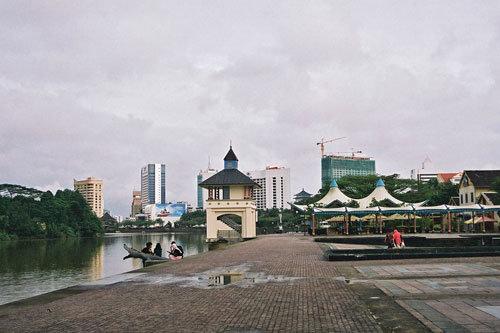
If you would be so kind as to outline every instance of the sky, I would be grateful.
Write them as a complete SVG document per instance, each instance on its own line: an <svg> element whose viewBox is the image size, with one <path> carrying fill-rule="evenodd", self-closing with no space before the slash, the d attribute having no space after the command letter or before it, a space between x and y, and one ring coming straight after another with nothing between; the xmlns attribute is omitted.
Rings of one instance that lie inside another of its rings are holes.
<svg viewBox="0 0 500 333"><path fill-rule="evenodd" d="M104 206L115 215L129 216L133 189L140 189L140 168L149 163L166 163L167 173L167 200L196 202L196 176L210 161L213 168L221 169L231 141L242 171L262 169L269 165L291 167L292 196L303 188L315 194L321 184L321 153L317 141L347 137L325 145L326 153L359 150L376 161L377 173L407 176L429 156L438 171L457 172L466 169L500 169L500 1L291 1L57 1L0 1L0 182L52 190L73 188L73 179L98 178L104 181Z"/></svg>

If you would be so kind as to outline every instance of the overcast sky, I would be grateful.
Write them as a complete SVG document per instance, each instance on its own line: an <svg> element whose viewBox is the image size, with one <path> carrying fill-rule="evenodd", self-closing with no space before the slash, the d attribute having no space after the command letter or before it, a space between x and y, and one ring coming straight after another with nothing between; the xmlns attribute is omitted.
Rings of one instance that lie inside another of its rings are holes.
<svg viewBox="0 0 500 333"><path fill-rule="evenodd" d="M315 193L320 186L320 150L316 141L344 136L348 138L325 145L327 152L358 150L375 159L378 174L400 173L404 178L428 156L438 170L449 172L473 169L500 168L500 1L232 1L29 1L4 1L0 2L0 183L13 183L48 190L73 187L73 180L92 176L103 179L105 207L114 214L129 215L133 189L140 189L140 168L150 162L167 164L167 200L196 202L196 174L206 168L209 155L212 166L220 170L231 139L242 171L260 169L268 165L291 167L293 195L303 188Z"/></svg>

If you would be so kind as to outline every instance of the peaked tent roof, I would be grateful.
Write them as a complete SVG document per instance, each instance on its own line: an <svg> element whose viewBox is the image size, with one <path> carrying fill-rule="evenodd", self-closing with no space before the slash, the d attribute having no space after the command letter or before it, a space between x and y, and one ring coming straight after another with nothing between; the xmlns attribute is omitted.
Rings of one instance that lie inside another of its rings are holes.
<svg viewBox="0 0 500 333"><path fill-rule="evenodd" d="M374 198L377 202L378 201L388 200L397 205L404 205L405 203L393 197L387 190L382 180L380 178L378 184L377 182L377 187L373 190L371 194L361 199L357 200L359 204L360 208L365 208L370 206Z"/></svg>
<svg viewBox="0 0 500 333"><path fill-rule="evenodd" d="M316 202L316 203L321 204L324 206L328 206L329 205L335 201L340 201L338 202L346 203L353 200L353 199L344 194L338 187L337 183L333 180L330 186L330 188L326 195Z"/></svg>
<svg viewBox="0 0 500 333"><path fill-rule="evenodd" d="M315 203L321 204L325 207L329 205L335 201L339 201L345 204L350 201L354 201L358 202L360 208L367 208L371 205L373 198L377 201L389 200L395 204L401 206L409 204L395 198L389 193L385 187L385 184L380 177L375 188L371 194L366 197L359 199L354 199L349 197L342 192L338 187L337 183L333 180L330 186L330 189L327 194ZM413 206L420 206L426 202L422 202L420 203L414 203Z"/></svg>
<svg viewBox="0 0 500 333"><path fill-rule="evenodd" d="M252 179L241 172L237 169L224 169L200 183L199 186L203 187L219 185L221 186L226 185L251 185L260 188L262 187L252 180Z"/></svg>
<svg viewBox="0 0 500 333"><path fill-rule="evenodd" d="M224 161L238 161L238 159L235 154L233 150L232 151L232 146L230 146L230 148L228 152L224 158Z"/></svg>

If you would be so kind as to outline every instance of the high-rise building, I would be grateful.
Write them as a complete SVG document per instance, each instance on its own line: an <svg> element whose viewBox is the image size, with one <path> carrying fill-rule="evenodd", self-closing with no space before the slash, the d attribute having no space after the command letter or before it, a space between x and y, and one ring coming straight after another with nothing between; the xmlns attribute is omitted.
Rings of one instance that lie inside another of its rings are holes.
<svg viewBox="0 0 500 333"><path fill-rule="evenodd" d="M329 185L332 180L337 180L346 175L372 175L376 174L375 167L375 160L373 160L368 157L342 156L329 155L322 157L322 171L321 176L322 184L328 183Z"/></svg>
<svg viewBox="0 0 500 333"><path fill-rule="evenodd" d="M86 180L78 181L74 178L74 190L80 192L95 214L99 218L103 216L103 180L98 180L93 177L88 177Z"/></svg>
<svg viewBox="0 0 500 333"><path fill-rule="evenodd" d="M290 170L289 168L281 167L273 167L269 166L262 170L257 170L246 172L246 174L262 188L254 188L253 190L256 203L257 209L266 209L277 208L282 209L287 207L287 202L291 202Z"/></svg>
<svg viewBox="0 0 500 333"><path fill-rule="evenodd" d="M146 205L153 204L166 204L166 197L165 164L148 164L141 169L141 198L142 210Z"/></svg>
<svg viewBox="0 0 500 333"><path fill-rule="evenodd" d="M131 217L135 217L135 215L140 214L142 209L141 195L141 191L135 191L134 189L133 194L133 195L131 207Z"/></svg>
<svg viewBox="0 0 500 333"><path fill-rule="evenodd" d="M199 184L203 181L207 179L218 172L218 171L209 167L205 170L200 170L200 172L197 177L197 208L205 209L205 203L208 197L208 190L200 187Z"/></svg>

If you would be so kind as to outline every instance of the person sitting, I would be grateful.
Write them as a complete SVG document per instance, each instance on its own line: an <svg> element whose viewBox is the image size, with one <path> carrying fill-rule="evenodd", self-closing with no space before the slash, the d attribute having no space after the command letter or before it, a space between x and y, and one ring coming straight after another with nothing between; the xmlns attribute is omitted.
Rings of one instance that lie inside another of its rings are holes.
<svg viewBox="0 0 500 333"><path fill-rule="evenodd" d="M152 248L152 244L151 242L147 242L146 245L147 246L140 251L143 253L150 254L154 254Z"/></svg>
<svg viewBox="0 0 500 333"><path fill-rule="evenodd" d="M157 256L161 257L162 255L162 251L161 244L159 243L157 243L155 248L154 250L154 254Z"/></svg>
<svg viewBox="0 0 500 333"><path fill-rule="evenodd" d="M183 258L183 251L181 247L177 246L176 242L172 240L170 250L168 253L169 253L169 258L172 260L179 260Z"/></svg>
<svg viewBox="0 0 500 333"><path fill-rule="evenodd" d="M388 246L388 248L393 248L394 246L394 233L391 231L390 231L386 234L385 238L385 242Z"/></svg>

